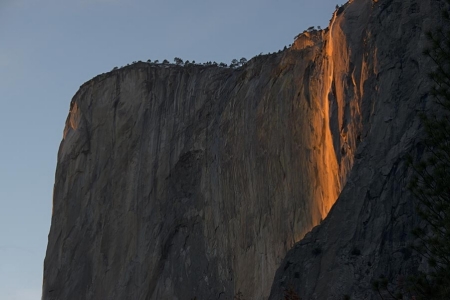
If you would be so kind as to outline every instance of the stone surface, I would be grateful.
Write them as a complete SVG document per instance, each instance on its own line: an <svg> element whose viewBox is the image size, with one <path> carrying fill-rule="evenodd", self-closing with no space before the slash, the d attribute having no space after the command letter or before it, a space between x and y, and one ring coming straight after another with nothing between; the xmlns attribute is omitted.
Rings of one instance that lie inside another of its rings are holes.
<svg viewBox="0 0 450 300"><path fill-rule="evenodd" d="M247 299L280 299L285 289L292 283L304 299L337 299L345 294L368 297L370 279L382 273L402 272L415 265L404 250L414 220L413 207L404 188L408 173L401 159L403 154L415 148L418 125L416 111L425 105L426 96L421 97L430 85L425 75L429 63L420 55L424 29L432 27L436 1L353 0L335 12L326 30L308 32L298 37L291 48L280 53L255 57L241 68L231 69L212 66L180 66L139 63L98 76L84 84L72 99L59 151L54 191L52 222L44 268L43 299L232 299L238 293ZM322 223L297 244L309 230ZM351 255L353 248L360 250L360 255ZM328 214L339 195L339 201Z"/></svg>
<svg viewBox="0 0 450 300"><path fill-rule="evenodd" d="M421 154L419 125L417 113L425 108L431 108L432 99L427 93L431 85L426 75L430 70L431 63L421 53L427 42L425 32L433 28L439 20L439 1L409 1L399 0L370 2L355 0L345 6L333 26L332 41L340 41L340 45L332 47L344 60L349 59L344 49L350 52L350 64L355 67L356 72L344 73L342 78L354 81L352 73L365 78L359 82L364 95L362 99L362 129L361 142L357 148L353 167L349 173L347 183L334 206L325 220L289 251L276 274L269 299L281 299L286 291L292 288L304 299L343 299L346 295L353 299L381 299L372 289L371 282L384 274L393 286L417 269L420 260L407 246L414 240L411 231L419 223L415 211L415 202L406 187L412 172L405 164L404 156L409 153L418 158ZM345 94L348 89L344 88L338 95ZM384 299L391 299L390 295L384 295ZM341 44L343 36L347 44Z"/></svg>
<svg viewBox="0 0 450 300"><path fill-rule="evenodd" d="M323 103L328 101L322 94L324 84L320 80L320 68L314 71L311 66L322 48L316 47L255 58L243 68L236 70L197 66L167 67L139 64L102 76L83 85L73 99L59 153L54 193L53 217L45 266L44 299L79 299L80 292L87 299L190 299L196 296L200 299L230 299L240 291L247 298L257 299L268 296L275 271L288 249L327 214L340 190L340 174Z"/></svg>

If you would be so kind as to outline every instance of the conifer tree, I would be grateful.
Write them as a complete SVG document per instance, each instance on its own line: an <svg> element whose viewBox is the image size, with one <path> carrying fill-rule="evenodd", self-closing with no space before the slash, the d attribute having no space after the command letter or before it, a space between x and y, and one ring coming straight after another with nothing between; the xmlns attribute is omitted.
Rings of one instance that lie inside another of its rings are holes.
<svg viewBox="0 0 450 300"><path fill-rule="evenodd" d="M449 12L450 0L439 0L444 7L442 16L444 26L426 34L431 45L422 53L434 62L435 69L428 75L434 84L429 92L438 107L437 113L422 113L421 118L425 136L423 140L424 151L419 163L414 164L411 156L407 157L409 165L413 167L415 173L408 187L412 192L417 203L417 212L424 225L415 229L413 233L418 241L411 247L427 261L429 268L409 278L406 284L406 289L391 291L388 287L388 281L385 277L373 282L373 287L383 299L381 291L385 289L390 299L441 300L450 299L450 29L450 17Z"/></svg>
<svg viewBox="0 0 450 300"><path fill-rule="evenodd" d="M445 0L445 8L443 12L444 27L440 27L436 31L426 33L430 43L430 47L424 50L424 55L428 56L435 63L435 70L428 75L434 84L430 92L439 108L438 113L434 114L422 114L421 117L426 136L424 140L425 151L420 163L414 165L415 175L408 186L418 201L418 214L427 226L415 228L413 233L418 238L419 242L413 245L414 249L427 260L430 270L414 278L412 284L413 293L419 299L450 299L450 29L450 16L448 11L450 0Z"/></svg>

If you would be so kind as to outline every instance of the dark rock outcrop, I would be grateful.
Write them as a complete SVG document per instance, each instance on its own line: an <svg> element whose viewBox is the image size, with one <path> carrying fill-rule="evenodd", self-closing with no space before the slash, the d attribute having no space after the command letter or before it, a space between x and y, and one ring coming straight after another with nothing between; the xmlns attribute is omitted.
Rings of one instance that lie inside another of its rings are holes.
<svg viewBox="0 0 450 300"><path fill-rule="evenodd" d="M425 29L431 28L438 4L432 0L385 1L353 0L334 13L328 29L301 34L292 47L280 53L256 57L239 69L189 65L185 67L139 63L96 77L83 85L72 100L59 152L54 191L52 222L44 268L43 299L231 299L240 292L247 299L280 299L286 287L293 284L305 299L333 299L344 294L370 299L370 279L382 273L403 272L416 265L404 250L414 221L413 206L405 189L407 171L401 157L414 148L419 124L416 114L428 98L422 96L430 85L425 75L429 65L421 53ZM298 243L308 231L324 219L323 223ZM338 195L339 201L325 220Z"/></svg>
<svg viewBox="0 0 450 300"><path fill-rule="evenodd" d="M357 56L350 58L351 65L367 78L362 82L365 96L367 92L366 87L371 87L372 98L362 98L362 136L355 155L355 161L345 186L336 203L325 220L289 251L276 274L269 299L281 299L286 290L293 288L304 299L344 299L345 294L352 299L380 299L372 290L371 282L383 276L388 278L392 289L416 270L421 260L407 247L414 239L410 231L420 222L415 213L415 203L407 188L411 173L405 162L405 155L409 153L418 158L423 150L420 146L420 123L417 117L419 111L432 107L432 97L427 94L431 86L427 75L432 64L421 53L427 43L425 32L434 28L439 20L439 1L399 1L355 1L347 4L334 25L332 41L342 40L334 34L341 34L347 39L347 46L342 47ZM364 57L373 57L374 73L368 74ZM341 48L342 59L348 59ZM384 295L386 299L391 299L389 295Z"/></svg>

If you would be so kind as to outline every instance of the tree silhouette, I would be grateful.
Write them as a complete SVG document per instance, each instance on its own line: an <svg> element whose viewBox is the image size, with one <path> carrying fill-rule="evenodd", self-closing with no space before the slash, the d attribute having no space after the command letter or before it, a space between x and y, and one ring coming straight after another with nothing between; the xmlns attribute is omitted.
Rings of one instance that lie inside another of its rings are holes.
<svg viewBox="0 0 450 300"><path fill-rule="evenodd" d="M176 65L180 65L183 64L183 60L181 58L177 57L176 58L175 56L174 61Z"/></svg>

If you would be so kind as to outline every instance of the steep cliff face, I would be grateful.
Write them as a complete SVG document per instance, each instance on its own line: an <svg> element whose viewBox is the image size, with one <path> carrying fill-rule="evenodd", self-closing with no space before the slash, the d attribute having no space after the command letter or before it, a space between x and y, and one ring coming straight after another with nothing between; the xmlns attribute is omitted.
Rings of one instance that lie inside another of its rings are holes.
<svg viewBox="0 0 450 300"><path fill-rule="evenodd" d="M307 33L299 37L291 48L278 54L256 57L238 70L191 65L182 67L140 63L97 77L83 85L72 100L59 152L54 191L52 222L44 268L43 299L231 299L240 292L247 299L267 298L276 271L288 250L325 217L344 188L338 203L324 222L289 252L277 273L270 298L278 299L288 284L295 283L306 298L333 298L337 291L358 294L371 277L381 272L389 254L403 246L394 241L406 225L412 209L402 188L404 180L399 156L412 147L417 125L414 114L427 85L423 75L424 62L418 46L423 39L421 30L431 21L431 1L386 1L354 0L335 12L328 29ZM354 259L346 250L358 246L363 254ZM310 254L318 244L323 249L320 256ZM368 273L362 266L367 262L373 264ZM362 283L353 288L360 278Z"/></svg>
<svg viewBox="0 0 450 300"><path fill-rule="evenodd" d="M84 84L73 99L59 153L54 195L53 217L45 266L44 299L79 299L80 294L87 299L190 299L196 296L200 299L230 299L238 292L252 299L267 298L276 268L288 249L326 215L340 192L339 163L334 150L329 122L325 82L322 82L323 56L321 45L257 58L238 70L195 66L167 67L138 64L103 76ZM317 58L321 66L315 68Z"/></svg>
<svg viewBox="0 0 450 300"><path fill-rule="evenodd" d="M355 0L345 6L334 24L330 40L333 44L333 61L340 59L347 60L356 68L350 73L342 72L341 80L354 81L355 76L362 79L354 84L359 86L362 93L362 129L361 142L356 149L355 160L346 184L335 205L325 220L290 250L277 272L273 284L270 299L280 299L286 289L293 287L303 299L343 299L345 294L354 299L380 299L372 291L371 282L383 275L394 285L416 269L420 261L408 248L408 244L414 240L410 232L418 223L413 199L406 187L412 172L405 165L404 156L409 153L416 157L420 156L418 111L432 107L432 98L428 94L430 83L426 75L430 70L430 63L421 53L427 43L425 32L434 28L439 20L439 1L412 1L397 0L372 2ZM345 96L349 90L345 87L336 91L337 96Z"/></svg>

